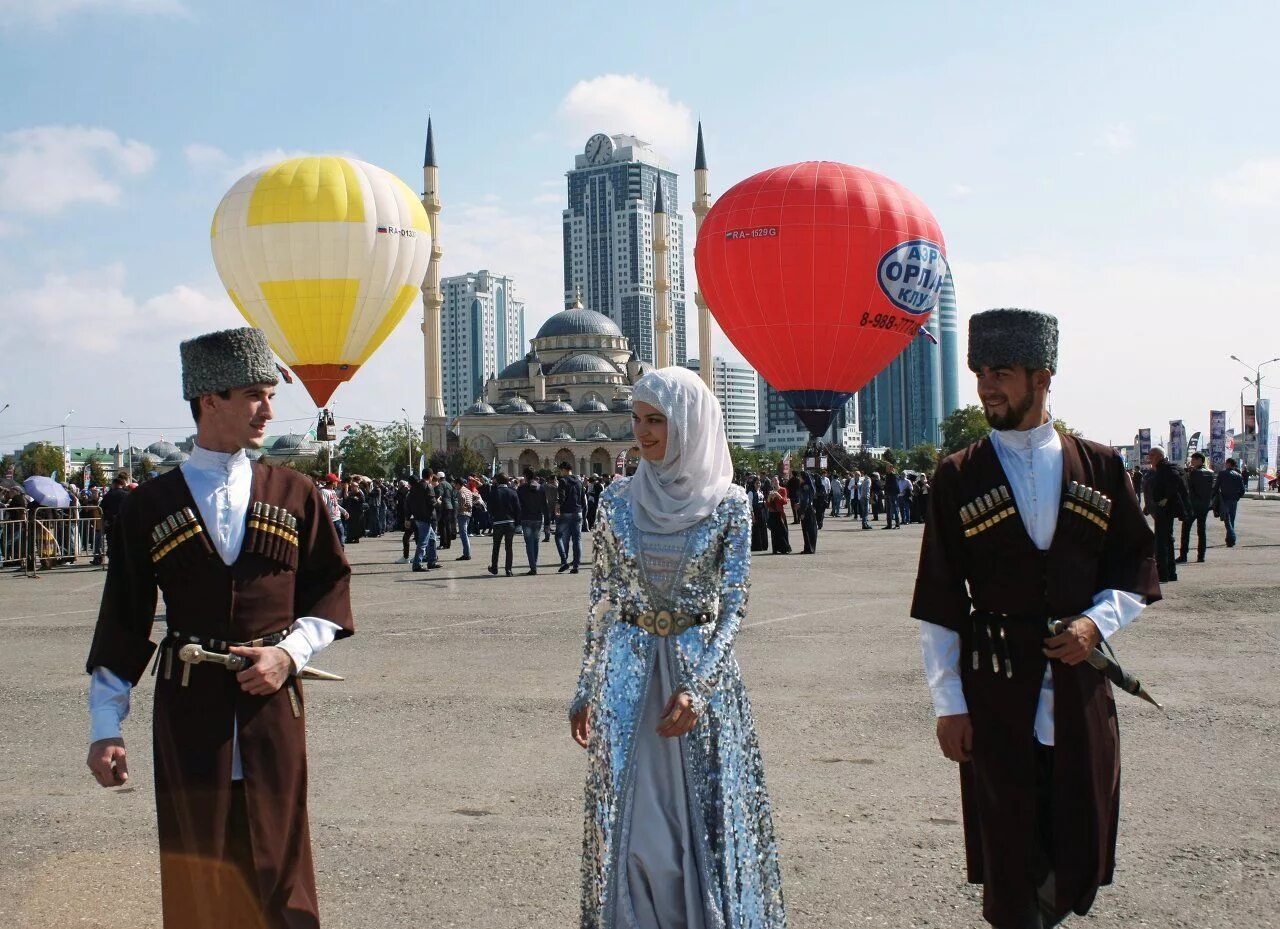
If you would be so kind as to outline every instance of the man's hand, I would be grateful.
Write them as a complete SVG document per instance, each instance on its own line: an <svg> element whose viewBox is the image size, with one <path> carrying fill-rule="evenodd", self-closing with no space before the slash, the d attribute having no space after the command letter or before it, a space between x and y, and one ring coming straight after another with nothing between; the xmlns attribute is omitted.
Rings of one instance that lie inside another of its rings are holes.
<svg viewBox="0 0 1280 929"><path fill-rule="evenodd" d="M678 737L690 732L699 720L692 708L692 698L687 691L678 691L671 696L664 710L656 730L659 735L665 737Z"/></svg>
<svg viewBox="0 0 1280 929"><path fill-rule="evenodd" d="M588 746L590 734L590 706L584 706L578 713L571 717L571 734L575 742L584 749Z"/></svg>
<svg viewBox="0 0 1280 929"><path fill-rule="evenodd" d="M105 787L120 787L128 781L128 775L125 744L121 738L108 738L93 742L89 749L87 764L100 786Z"/></svg>
<svg viewBox="0 0 1280 929"><path fill-rule="evenodd" d="M231 646L230 653L249 659L253 664L236 675L243 691L254 696L267 696L277 691L285 682L293 671L292 659L288 652L276 646L261 648L253 647Z"/></svg>
<svg viewBox="0 0 1280 929"><path fill-rule="evenodd" d="M1092 620L1084 616L1078 616L1071 621L1066 631L1058 635L1050 637L1045 640L1044 654L1051 659L1056 659L1071 667L1085 661L1088 656L1101 642L1100 632Z"/></svg>
<svg viewBox="0 0 1280 929"><path fill-rule="evenodd" d="M945 757L957 763L970 761L973 741L973 730L968 713L938 717L936 724L937 739Z"/></svg>

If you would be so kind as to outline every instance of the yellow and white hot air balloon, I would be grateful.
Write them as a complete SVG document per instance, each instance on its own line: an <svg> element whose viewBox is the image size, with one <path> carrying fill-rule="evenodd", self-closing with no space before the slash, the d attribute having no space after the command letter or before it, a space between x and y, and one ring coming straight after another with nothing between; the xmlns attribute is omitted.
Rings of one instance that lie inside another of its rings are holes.
<svg viewBox="0 0 1280 929"><path fill-rule="evenodd" d="M213 258L230 298L250 324L264 330L274 351L300 377L318 406L325 406L339 385L350 379L394 329L420 292L430 256L431 245L428 218L419 199L400 178L374 165L341 156L313 156L289 159L251 172L235 183L215 210L211 231Z"/></svg>

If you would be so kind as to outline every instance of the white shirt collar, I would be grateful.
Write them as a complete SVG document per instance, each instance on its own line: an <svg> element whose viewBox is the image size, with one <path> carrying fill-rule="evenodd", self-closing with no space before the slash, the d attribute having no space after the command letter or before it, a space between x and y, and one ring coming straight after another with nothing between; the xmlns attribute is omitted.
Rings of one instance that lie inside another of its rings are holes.
<svg viewBox="0 0 1280 929"><path fill-rule="evenodd" d="M1060 445L1060 439L1052 421L1050 421L1028 430L998 430L994 432L1000 443L1011 450L1024 451Z"/></svg>
<svg viewBox="0 0 1280 929"><path fill-rule="evenodd" d="M230 453L210 451L195 443L188 460L185 464L198 471L219 473L229 475L249 465L249 461L243 449Z"/></svg>

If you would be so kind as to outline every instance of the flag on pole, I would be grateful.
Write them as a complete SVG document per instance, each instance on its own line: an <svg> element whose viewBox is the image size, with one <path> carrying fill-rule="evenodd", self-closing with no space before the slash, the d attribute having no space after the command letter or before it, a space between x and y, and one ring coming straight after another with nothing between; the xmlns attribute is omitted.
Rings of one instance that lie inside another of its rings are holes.
<svg viewBox="0 0 1280 929"><path fill-rule="evenodd" d="M938 339L926 326L919 326L919 334L923 335L929 339L932 344L936 346L940 344Z"/></svg>

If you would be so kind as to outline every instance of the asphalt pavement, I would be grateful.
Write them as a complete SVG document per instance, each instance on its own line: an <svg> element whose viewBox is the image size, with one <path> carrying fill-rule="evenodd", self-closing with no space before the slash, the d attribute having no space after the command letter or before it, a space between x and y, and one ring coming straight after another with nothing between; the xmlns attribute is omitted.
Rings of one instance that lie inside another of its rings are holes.
<svg viewBox="0 0 1280 929"><path fill-rule="evenodd" d="M569 928L577 925L585 757L569 737L565 710L576 680L585 615L587 572L520 577L524 556L517 539L517 577L493 577L485 571L490 540L477 538L475 560L457 563L458 544L443 552L444 570L415 574L400 563L399 536L366 540L351 549L358 634L328 650L316 664L347 677L346 683L308 684L311 820L322 914L327 927ZM937 751L915 624L907 615L922 529L859 531L854 520L828 518L816 556L757 556L748 616L736 646L757 715L779 838L792 929L866 926L959 929L980 925L979 889L965 884L957 772ZM1117 883L1101 892L1090 917L1066 924L1098 927L1264 927L1280 925L1280 745L1277 604L1280 600L1280 504L1246 499L1240 509L1241 545L1228 551L1216 522L1207 564L1182 566L1180 580L1113 643L1168 712L1118 694L1124 767ZM125 733L130 753L130 787L98 789L84 765L87 735L85 659L104 575L87 567L55 569L33 580L7 570L0 579L0 695L12 721L0 782L0 924L24 929L161 925L149 737L151 680L140 685Z"/></svg>

